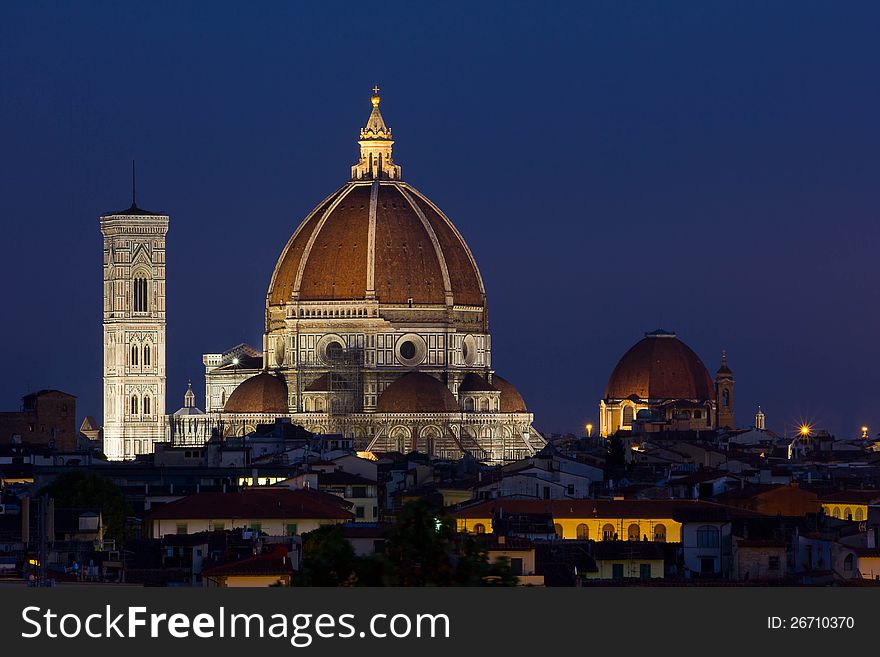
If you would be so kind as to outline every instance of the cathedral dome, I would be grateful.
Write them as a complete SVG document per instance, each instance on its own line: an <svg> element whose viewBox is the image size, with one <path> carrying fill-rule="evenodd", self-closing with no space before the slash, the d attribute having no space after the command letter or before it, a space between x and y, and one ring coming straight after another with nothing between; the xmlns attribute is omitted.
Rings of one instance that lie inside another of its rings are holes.
<svg viewBox="0 0 880 657"><path fill-rule="evenodd" d="M402 376L387 387L378 399L377 412L382 413L451 413L459 411L459 406L454 396L446 386L437 379L427 374L419 372L412 372Z"/></svg>
<svg viewBox="0 0 880 657"><path fill-rule="evenodd" d="M643 400L682 399L708 400L715 398L713 383L706 368L698 356L672 333L659 330L648 334L625 353L612 372L605 391L605 399L623 399L633 396Z"/></svg>
<svg viewBox="0 0 880 657"><path fill-rule="evenodd" d="M231 394L226 402L223 410L227 413L276 413L285 414L289 413L288 400L288 389L286 383L281 379L267 372L263 372L244 381Z"/></svg>
<svg viewBox="0 0 880 657"><path fill-rule="evenodd" d="M352 180L324 200L301 223L284 248L273 273L268 292L268 306L281 306L292 301L310 302L375 300L384 305L461 305L483 307L485 302L484 287L475 259L459 232L439 208L414 188L400 180L400 167L391 160L391 132L381 118L378 95L374 95L372 113L366 127L361 130L361 161L352 168Z"/></svg>

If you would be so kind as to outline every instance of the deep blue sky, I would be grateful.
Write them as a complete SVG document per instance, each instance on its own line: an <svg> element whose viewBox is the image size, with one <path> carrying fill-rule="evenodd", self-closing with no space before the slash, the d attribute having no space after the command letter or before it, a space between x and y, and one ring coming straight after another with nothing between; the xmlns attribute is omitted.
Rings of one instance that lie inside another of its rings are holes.
<svg viewBox="0 0 880 657"><path fill-rule="evenodd" d="M201 355L245 340L260 345L266 287L281 248L310 208L347 179L374 82L382 86L384 116L396 134L395 156L408 180L443 208L470 242L488 287L495 368L519 386L543 431L575 430L596 417L599 398L615 361L648 329L670 327L699 353L713 373L725 347L737 381L737 420L747 424L761 402L772 429L787 429L803 417L846 436L865 423L880 431L877 256L880 165L880 9L876 3L789 2L369 3L6 2L0 3L0 185L3 376L0 382L0 409L14 409L25 392L50 385L78 395L80 414L101 415L101 240L97 216L129 203L129 160L138 158L140 205L172 214L168 239L169 411L178 407L190 376L203 399Z"/></svg>

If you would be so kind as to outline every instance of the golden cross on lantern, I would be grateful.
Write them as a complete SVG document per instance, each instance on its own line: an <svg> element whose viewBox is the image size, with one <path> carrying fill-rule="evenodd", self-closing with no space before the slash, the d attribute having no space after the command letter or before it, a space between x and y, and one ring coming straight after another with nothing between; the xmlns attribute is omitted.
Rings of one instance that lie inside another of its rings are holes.
<svg viewBox="0 0 880 657"><path fill-rule="evenodd" d="M378 86L374 86L373 89L374 94L378 95L380 89Z"/></svg>

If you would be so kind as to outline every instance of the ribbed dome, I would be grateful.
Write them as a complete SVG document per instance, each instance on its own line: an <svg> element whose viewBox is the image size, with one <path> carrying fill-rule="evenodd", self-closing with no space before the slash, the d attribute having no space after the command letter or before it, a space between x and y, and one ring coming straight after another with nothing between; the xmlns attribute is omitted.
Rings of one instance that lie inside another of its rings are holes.
<svg viewBox="0 0 880 657"><path fill-rule="evenodd" d="M239 385L228 398L224 407L224 412L231 413L278 413L285 414L289 413L288 400L288 391L286 383L281 379L266 372L264 372L246 380Z"/></svg>
<svg viewBox="0 0 880 657"><path fill-rule="evenodd" d="M622 399L632 396L645 400L684 399L709 400L715 397L713 383L705 366L696 354L673 334L661 330L649 334L630 349L620 360L611 374L605 393L605 399Z"/></svg>
<svg viewBox="0 0 880 657"><path fill-rule="evenodd" d="M459 409L457 401L446 385L430 375L419 372L412 372L402 376L387 387L378 399L377 412L382 413L444 413L457 412Z"/></svg>
<svg viewBox="0 0 880 657"><path fill-rule="evenodd" d="M495 387L501 391L500 400L500 412L505 413L527 413L527 407L522 397L516 388L510 382L498 375L494 374L492 380Z"/></svg>
<svg viewBox="0 0 880 657"><path fill-rule="evenodd" d="M318 301L377 299L382 305L423 304L484 306L484 290L476 262L460 235L448 219L429 201L412 187L399 181L355 182L347 184L318 206L298 228L284 249L274 271L268 294L270 305L281 305L291 300Z"/></svg>

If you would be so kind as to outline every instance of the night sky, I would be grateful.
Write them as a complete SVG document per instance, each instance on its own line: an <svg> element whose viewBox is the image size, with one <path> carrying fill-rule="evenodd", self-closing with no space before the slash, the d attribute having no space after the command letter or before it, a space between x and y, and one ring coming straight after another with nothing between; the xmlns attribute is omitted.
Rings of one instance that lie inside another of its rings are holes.
<svg viewBox="0 0 880 657"><path fill-rule="evenodd" d="M15 410L26 392L50 386L78 395L78 414L101 416L101 239L98 216L130 205L130 160L138 161L138 204L168 214L168 411L181 407L188 377L204 404L202 353L221 351L243 340L260 346L266 290L275 262L292 231L313 206L348 179L374 84L381 86L383 116L395 132L395 157L406 179L444 209L468 241L487 284L495 369L519 387L543 432L576 431L597 418L598 402L615 361L648 330L670 328L699 354L713 375L725 348L736 379L737 424L749 425L760 402L772 430L788 431L802 419L851 438L863 423L880 432L880 313L877 262L880 161L880 4L792 2L394 3L5 2L0 5L0 185L3 375L0 384L0 410Z"/></svg>

